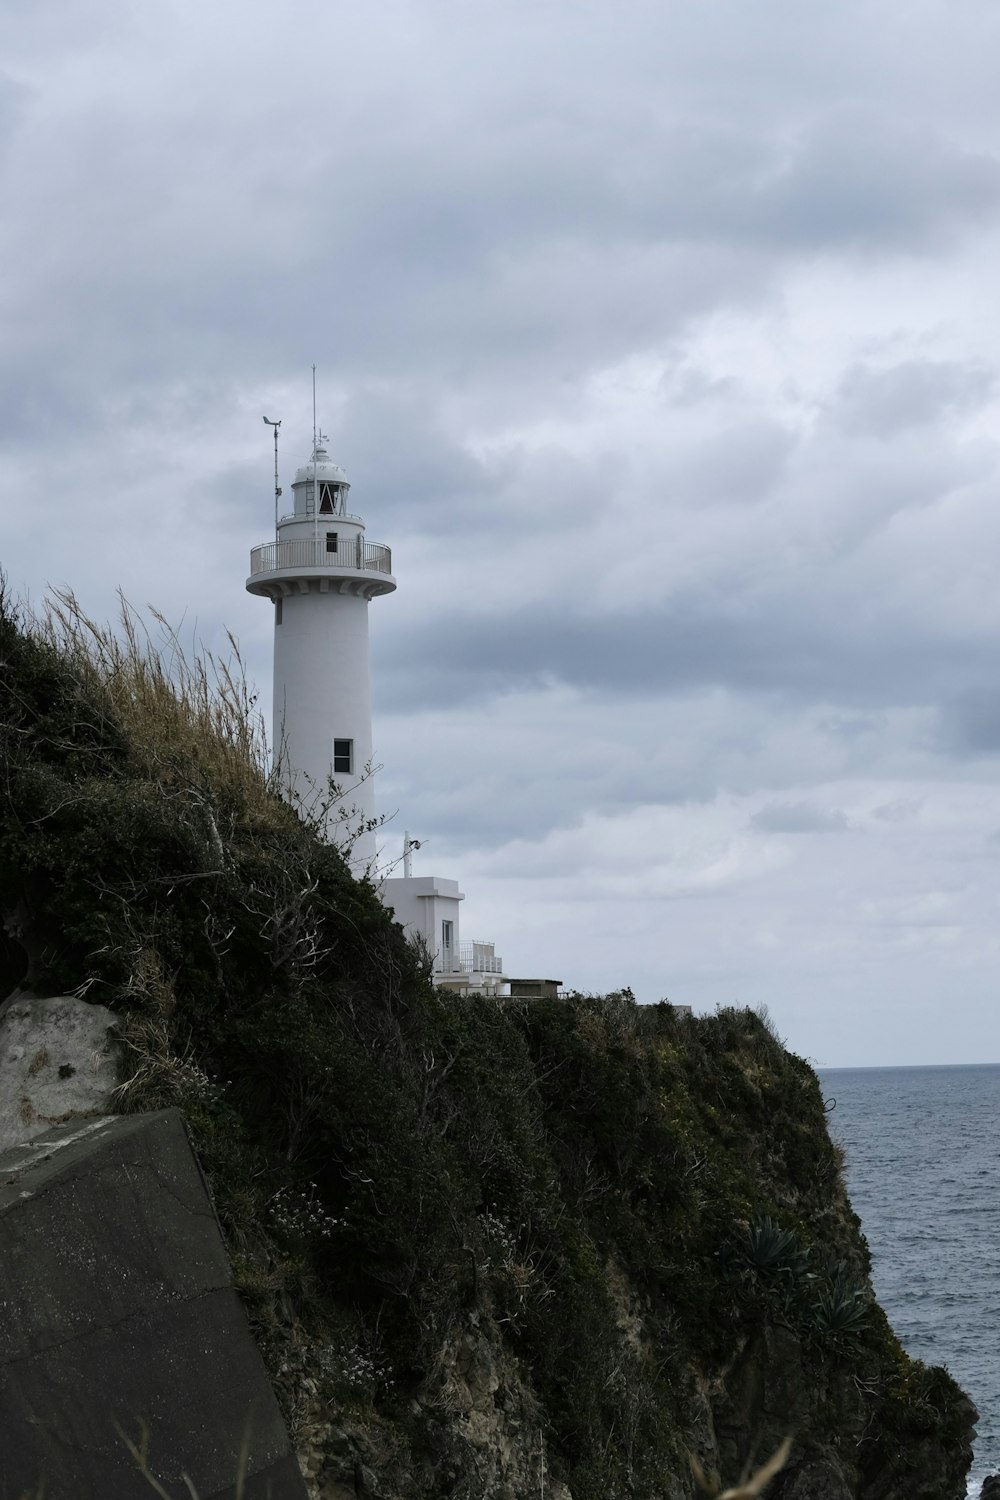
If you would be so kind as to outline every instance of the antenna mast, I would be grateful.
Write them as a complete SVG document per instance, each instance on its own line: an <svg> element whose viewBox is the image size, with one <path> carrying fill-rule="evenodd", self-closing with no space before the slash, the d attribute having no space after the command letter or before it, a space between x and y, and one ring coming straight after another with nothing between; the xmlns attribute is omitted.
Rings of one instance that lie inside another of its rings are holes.
<svg viewBox="0 0 1000 1500"><path fill-rule="evenodd" d="M314 544L315 561L319 563L318 550L317 456L316 394L316 366L313 362L312 369L313 437L313 453L312 457L313 475L313 486Z"/></svg>
<svg viewBox="0 0 1000 1500"><path fill-rule="evenodd" d="M278 459L278 430L281 425L281 419L274 421L264 416L263 421L274 429L274 484L275 506L275 532L277 538L278 522L278 501L282 494L282 490L279 484Z"/></svg>

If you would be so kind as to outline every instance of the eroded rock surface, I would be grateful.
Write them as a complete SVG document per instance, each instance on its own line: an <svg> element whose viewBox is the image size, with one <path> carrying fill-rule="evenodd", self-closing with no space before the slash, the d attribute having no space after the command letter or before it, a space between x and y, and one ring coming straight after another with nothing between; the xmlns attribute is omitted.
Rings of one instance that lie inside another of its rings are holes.
<svg viewBox="0 0 1000 1500"><path fill-rule="evenodd" d="M0 1006L0 1152L59 1126L108 1112L109 1099L118 1081L118 1052L112 1035L118 1019L109 1009L68 994L41 998L25 991L17 991Z"/></svg>

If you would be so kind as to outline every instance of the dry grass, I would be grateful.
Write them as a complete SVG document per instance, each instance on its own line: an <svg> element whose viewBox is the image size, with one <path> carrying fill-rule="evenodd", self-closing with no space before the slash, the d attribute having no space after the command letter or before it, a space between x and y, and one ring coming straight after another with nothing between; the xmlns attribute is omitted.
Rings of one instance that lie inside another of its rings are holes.
<svg viewBox="0 0 1000 1500"><path fill-rule="evenodd" d="M197 767L212 790L226 790L255 804L272 803L270 755L265 728L235 637L227 633L232 655L224 660L203 649L185 650L177 631L151 606L152 629L121 594L118 626L99 625L88 617L71 591L56 591L30 625L34 633L56 649L79 675L89 698L107 703L122 724L151 778L161 778L170 761Z"/></svg>
<svg viewBox="0 0 1000 1500"><path fill-rule="evenodd" d="M368 816L354 799L358 788L380 768L369 762L351 785L307 786L301 774L291 779L284 746L270 747L256 691L249 683L237 639L228 631L229 656L222 658L196 643L186 649L178 630L152 605L144 618L119 591L119 620L102 626L89 617L71 590L54 590L39 613L24 611L23 628L53 649L77 677L88 708L104 704L109 718L121 726L144 777L201 805L215 854L222 864L224 844L215 818L220 809L239 810L238 817L262 831L288 827L283 807L291 807L301 823L323 842L334 841L348 860L362 835L378 832L388 820L387 815ZM373 866L364 872L374 879L389 873Z"/></svg>
<svg viewBox="0 0 1000 1500"><path fill-rule="evenodd" d="M756 1500L769 1482L784 1466L791 1452L792 1440L789 1435L782 1443L768 1461L752 1474L747 1472L738 1486L722 1490L716 1476L707 1476L694 1454L690 1455L690 1463L696 1482L705 1495L722 1500Z"/></svg>
<svg viewBox="0 0 1000 1500"><path fill-rule="evenodd" d="M150 1431L146 1423L140 1420L137 1440L131 1438L117 1421L113 1425L142 1477L162 1500L175 1500L152 1471L149 1460ZM235 1500L243 1500L249 1457L249 1426L244 1431L238 1458L234 1490ZM181 1477L190 1500L200 1500L197 1491L191 1479L185 1472Z"/></svg>

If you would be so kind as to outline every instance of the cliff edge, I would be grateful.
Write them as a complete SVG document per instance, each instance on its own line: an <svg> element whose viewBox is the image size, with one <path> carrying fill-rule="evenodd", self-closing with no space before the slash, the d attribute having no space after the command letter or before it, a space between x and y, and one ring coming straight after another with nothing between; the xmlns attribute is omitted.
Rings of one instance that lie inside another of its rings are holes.
<svg viewBox="0 0 1000 1500"><path fill-rule="evenodd" d="M0 750L4 795L0 834L0 992L82 993L120 1017L118 1112L181 1107L212 1189L236 1279L315 1497L424 1497L689 1500L696 1492L688 1455L728 1485L793 1434L792 1456L766 1493L783 1500L961 1500L975 1411L948 1375L906 1357L871 1294L868 1249L847 1199L816 1076L748 1010L694 1018L618 995L526 1004L462 998L433 988L419 957L367 886L268 787L250 708L238 684L152 653L126 629L122 645L90 627L69 600L47 635L0 610Z"/></svg>

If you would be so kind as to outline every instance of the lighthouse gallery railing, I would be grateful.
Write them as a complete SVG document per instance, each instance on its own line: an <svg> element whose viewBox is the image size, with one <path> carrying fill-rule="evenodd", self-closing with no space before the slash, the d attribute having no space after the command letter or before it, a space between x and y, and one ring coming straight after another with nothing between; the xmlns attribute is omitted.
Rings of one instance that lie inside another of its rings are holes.
<svg viewBox="0 0 1000 1500"><path fill-rule="evenodd" d="M503 975L503 960L495 954L493 943L482 940L474 940L470 942L460 942L447 949L441 949L435 957L434 966L435 972L442 973L496 974Z"/></svg>
<svg viewBox="0 0 1000 1500"><path fill-rule="evenodd" d="M257 546L251 550L251 576L263 572L285 569L310 568L351 569L391 574L391 550L387 545L367 542L360 537L352 539L341 537L336 551L327 551L325 534L321 534L317 539L309 538L283 542L273 542Z"/></svg>

